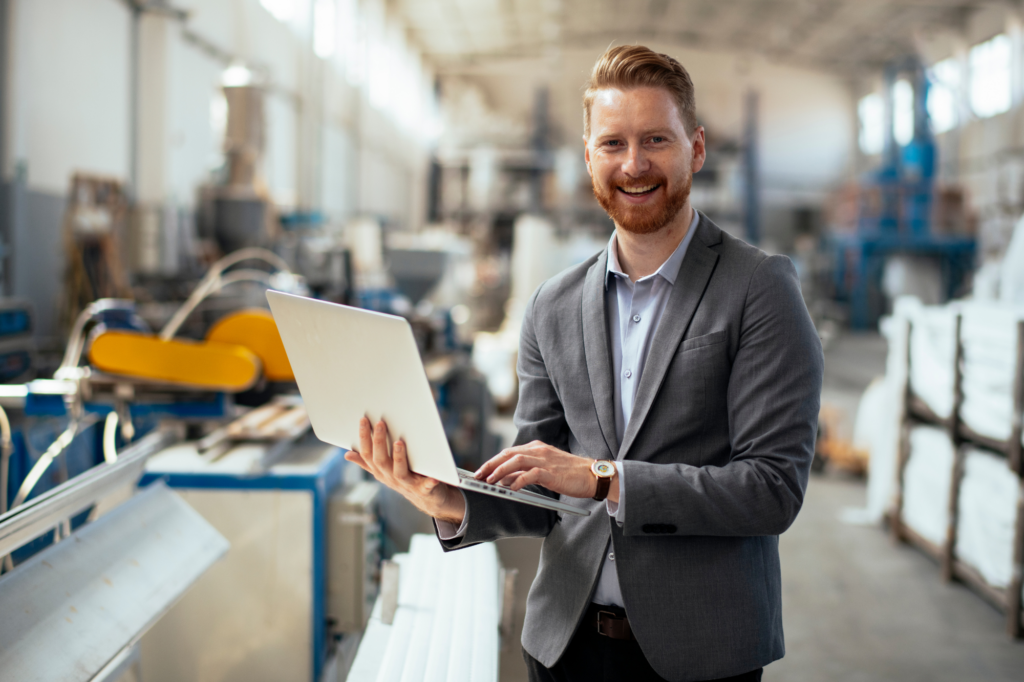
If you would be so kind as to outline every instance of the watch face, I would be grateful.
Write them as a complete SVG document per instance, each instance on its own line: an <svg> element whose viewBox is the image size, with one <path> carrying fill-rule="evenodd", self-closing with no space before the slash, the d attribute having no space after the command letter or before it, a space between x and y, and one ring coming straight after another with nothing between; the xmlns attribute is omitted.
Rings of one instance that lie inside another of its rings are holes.
<svg viewBox="0 0 1024 682"><path fill-rule="evenodd" d="M615 469L614 465L610 462L606 461L597 461L592 466L593 473L599 477L610 477L614 475Z"/></svg>

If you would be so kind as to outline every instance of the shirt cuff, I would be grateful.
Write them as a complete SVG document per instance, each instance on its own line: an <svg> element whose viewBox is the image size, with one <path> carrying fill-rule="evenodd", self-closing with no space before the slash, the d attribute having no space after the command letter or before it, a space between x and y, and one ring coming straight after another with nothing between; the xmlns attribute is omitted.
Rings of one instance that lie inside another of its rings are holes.
<svg viewBox="0 0 1024 682"><path fill-rule="evenodd" d="M464 517L460 525L457 528L453 523L438 519L433 519L436 526L439 538L444 541L454 540L463 537L466 532L469 515L469 511L468 504L466 504ZM460 491L464 498L465 500L465 493Z"/></svg>
<svg viewBox="0 0 1024 682"><path fill-rule="evenodd" d="M624 469L620 461L615 461L614 465L616 469L619 480L619 501L616 503L606 498L606 508L608 515L613 517L619 526L623 525L624 521L625 494L624 479L623 473Z"/></svg>

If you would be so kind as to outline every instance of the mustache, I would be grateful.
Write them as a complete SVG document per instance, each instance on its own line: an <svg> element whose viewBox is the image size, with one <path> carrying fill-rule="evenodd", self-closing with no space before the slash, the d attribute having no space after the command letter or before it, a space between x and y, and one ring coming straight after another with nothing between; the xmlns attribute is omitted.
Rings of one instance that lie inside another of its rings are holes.
<svg viewBox="0 0 1024 682"><path fill-rule="evenodd" d="M633 189L653 185L667 185L667 177L663 174L650 174L641 176L637 178L630 178L614 179L611 184L617 188Z"/></svg>

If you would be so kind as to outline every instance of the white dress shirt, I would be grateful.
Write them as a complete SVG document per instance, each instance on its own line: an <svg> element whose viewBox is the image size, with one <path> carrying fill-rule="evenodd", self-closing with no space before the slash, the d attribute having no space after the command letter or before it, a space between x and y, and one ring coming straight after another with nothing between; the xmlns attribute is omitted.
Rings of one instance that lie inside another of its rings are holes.
<svg viewBox="0 0 1024 682"><path fill-rule="evenodd" d="M696 230L699 219L697 212L693 209L693 217L686 235L676 249L655 273L632 282L619 265L616 236L614 232L609 242L605 280L606 294L605 299L613 366L615 427L618 447L621 442L632 412L637 387L640 382L651 344L689 244ZM599 604L622 606L623 601L609 539L602 568L592 600ZM619 478L619 503L606 501L607 511L621 527L625 517L625 497L626 489L621 462L616 460L615 464ZM465 533L469 516L468 510L460 526L438 520L436 524L441 540L456 539Z"/></svg>
<svg viewBox="0 0 1024 682"><path fill-rule="evenodd" d="M617 240L614 232L609 242L605 284L607 292L605 298L613 367L616 446L620 445L632 412L637 388L640 382L651 344L689 244L697 228L698 214L694 209L691 224L681 243L656 272L634 282L622 271L617 254ZM602 569L592 599L594 603L624 606L612 549L609 542ZM619 504L607 501L607 510L621 527L625 517L625 496L626 488L623 468L620 461L615 461L619 479Z"/></svg>

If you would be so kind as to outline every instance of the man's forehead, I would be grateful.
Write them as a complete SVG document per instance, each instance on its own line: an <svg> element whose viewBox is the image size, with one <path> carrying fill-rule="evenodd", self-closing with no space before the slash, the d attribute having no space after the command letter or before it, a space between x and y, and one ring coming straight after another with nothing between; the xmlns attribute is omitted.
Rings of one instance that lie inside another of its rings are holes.
<svg viewBox="0 0 1024 682"><path fill-rule="evenodd" d="M639 87L630 89L604 88L596 92L591 105L591 125L595 130L606 125L620 125L628 123L647 124L662 124L672 126L683 126L676 102L669 91L663 88L651 87Z"/></svg>

